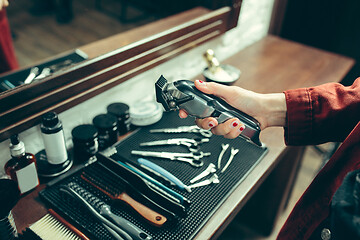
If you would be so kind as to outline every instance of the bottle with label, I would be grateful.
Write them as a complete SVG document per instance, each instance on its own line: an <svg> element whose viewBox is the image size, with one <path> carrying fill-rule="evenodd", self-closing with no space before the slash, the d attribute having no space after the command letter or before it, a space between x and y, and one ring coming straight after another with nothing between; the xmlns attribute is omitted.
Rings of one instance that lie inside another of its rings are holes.
<svg viewBox="0 0 360 240"><path fill-rule="evenodd" d="M58 118L57 114L54 112L48 112L42 116L42 121L41 128L42 136L44 141L45 149L47 160L50 164L56 165L61 164L67 161L68 157L63 128L61 122Z"/></svg>
<svg viewBox="0 0 360 240"><path fill-rule="evenodd" d="M36 165L36 159L34 155L29 153L26 153L24 143L20 141L18 135L13 135L10 140L11 140L10 147L10 151L12 159L8 161L5 165L5 170L6 174L10 176L11 179L17 182L21 194L25 193L33 189L39 185L39 182Z"/></svg>

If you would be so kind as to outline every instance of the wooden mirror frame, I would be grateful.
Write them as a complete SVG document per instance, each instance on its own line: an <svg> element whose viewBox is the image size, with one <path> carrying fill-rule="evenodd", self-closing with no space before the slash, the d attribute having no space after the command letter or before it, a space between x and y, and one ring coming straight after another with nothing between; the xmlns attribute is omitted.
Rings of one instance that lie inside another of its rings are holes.
<svg viewBox="0 0 360 240"><path fill-rule="evenodd" d="M242 0L229 0L225 6L213 11L200 7L170 17L134 30L132 35L143 36L154 30L158 32L136 41L104 54L90 59L58 74L47 78L40 82L22 86L0 95L0 142L10 137L40 123L41 116L48 111L62 112L139 74L150 69L195 47L219 36L237 25ZM158 24L164 24L168 21L170 28L165 30Z"/></svg>

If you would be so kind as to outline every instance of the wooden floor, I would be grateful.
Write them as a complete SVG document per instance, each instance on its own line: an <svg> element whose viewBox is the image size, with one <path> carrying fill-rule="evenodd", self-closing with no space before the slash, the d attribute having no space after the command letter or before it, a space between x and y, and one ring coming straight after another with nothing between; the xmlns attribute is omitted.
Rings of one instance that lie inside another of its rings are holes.
<svg viewBox="0 0 360 240"><path fill-rule="evenodd" d="M61 24L57 23L54 13L50 13L39 16L34 16L28 12L31 5L31 1L27 0L10 1L8 11L8 15L12 30L15 36L14 43L17 56L21 66L28 66L59 53L76 48L77 47L135 27L156 20L157 17L149 15L141 20L135 22L125 23L121 22L117 18L96 9L94 1L82 0L73 1L74 5L74 18L69 24ZM306 151L298 177L287 208L279 219L271 236L260 236L241 225L235 219L232 223L221 236L220 240L246 239L257 240L266 240L275 239L278 232L285 221L293 206L310 183L317 172L322 163L322 157L314 148L308 147ZM134 9L130 9L133 14L142 14ZM114 4L112 7L115 12L120 7Z"/></svg>

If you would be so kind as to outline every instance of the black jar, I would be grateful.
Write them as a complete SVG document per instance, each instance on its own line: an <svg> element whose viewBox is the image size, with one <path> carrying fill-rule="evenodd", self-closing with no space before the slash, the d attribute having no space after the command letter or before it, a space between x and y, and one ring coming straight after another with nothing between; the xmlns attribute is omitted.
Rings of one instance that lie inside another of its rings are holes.
<svg viewBox="0 0 360 240"><path fill-rule="evenodd" d="M107 112L110 114L114 115L117 119L118 127L118 131L120 135L123 135L130 131L131 124L129 111L129 107L127 104L118 102L120 103L113 103L107 106Z"/></svg>
<svg viewBox="0 0 360 240"><path fill-rule="evenodd" d="M98 142L98 130L93 125L89 124L84 124L76 127L72 130L72 138L73 142L74 158L76 161L83 162L87 161L91 158L97 153L99 149Z"/></svg>
<svg viewBox="0 0 360 240"><path fill-rule="evenodd" d="M93 121L93 125L97 128L98 132L99 150L103 150L117 142L118 138L118 134L117 119L116 117L110 114L101 114L94 117Z"/></svg>

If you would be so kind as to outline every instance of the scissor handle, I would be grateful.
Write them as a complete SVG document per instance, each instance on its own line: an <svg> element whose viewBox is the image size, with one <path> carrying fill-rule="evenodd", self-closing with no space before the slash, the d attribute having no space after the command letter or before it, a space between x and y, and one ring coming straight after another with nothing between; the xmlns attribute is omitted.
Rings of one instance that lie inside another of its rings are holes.
<svg viewBox="0 0 360 240"><path fill-rule="evenodd" d="M210 130L200 129L198 132L203 136L207 138L210 138L213 134Z"/></svg>

